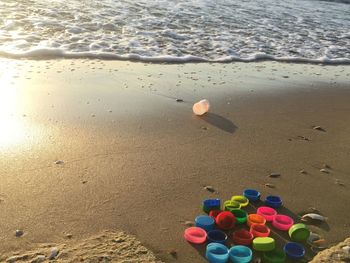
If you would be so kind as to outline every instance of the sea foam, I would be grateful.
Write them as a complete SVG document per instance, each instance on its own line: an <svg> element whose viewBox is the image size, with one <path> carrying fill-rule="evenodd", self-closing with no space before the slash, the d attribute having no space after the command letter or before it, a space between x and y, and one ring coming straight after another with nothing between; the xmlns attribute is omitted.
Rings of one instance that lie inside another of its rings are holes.
<svg viewBox="0 0 350 263"><path fill-rule="evenodd" d="M350 64L350 5L343 1L339 2L307 0L280 1L276 0L255 1L255 0L233 1L222 0L214 1L204 0L188 1L152 0L134 1L130 0L116 1L107 0L83 2L78 0L64 1L35 0L31 1L22 0L17 1L9 0L0 2L0 56L16 58L92 58L157 62L218 62L271 60L331 64Z"/></svg>

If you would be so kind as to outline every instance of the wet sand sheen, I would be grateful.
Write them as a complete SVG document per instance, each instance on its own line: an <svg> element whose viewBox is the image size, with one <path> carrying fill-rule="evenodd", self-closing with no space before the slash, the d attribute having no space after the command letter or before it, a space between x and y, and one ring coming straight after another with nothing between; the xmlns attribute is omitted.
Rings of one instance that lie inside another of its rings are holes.
<svg viewBox="0 0 350 263"><path fill-rule="evenodd" d="M13 251L36 249L39 243L65 244L67 233L71 233L76 240L86 239L104 230L122 230L134 235L164 261L174 260L169 251L176 250L178 262L200 262L205 261L195 249L183 241L184 223L201 213L199 207L201 200L208 197L227 199L248 187L259 189L264 194L282 194L286 207L295 215L314 206L329 218L328 227L309 226L331 244L342 240L349 235L346 201L349 197L349 182L350 129L349 106L350 94L350 75L348 66L322 66L298 64L265 63L247 64L201 64L169 65L90 60L58 60L38 61L2 60L1 91L0 191L1 226L0 230L1 252L8 257ZM206 97L211 103L211 113L201 118L191 114L192 103ZM24 235L19 238L15 237L15 229L23 229ZM328 174L320 172L325 163L331 167ZM278 178L271 178L267 175L277 172L282 175ZM212 185L216 192L211 193L203 188ZM312 128L320 125L326 132ZM265 187L266 183L273 184L274 188Z"/></svg>

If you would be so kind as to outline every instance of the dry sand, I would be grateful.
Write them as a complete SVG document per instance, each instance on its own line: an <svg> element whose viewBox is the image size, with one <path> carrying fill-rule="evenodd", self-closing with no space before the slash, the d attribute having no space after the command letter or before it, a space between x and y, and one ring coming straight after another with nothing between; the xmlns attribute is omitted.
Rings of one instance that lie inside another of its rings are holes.
<svg viewBox="0 0 350 263"><path fill-rule="evenodd" d="M312 263L318 263L339 262L350 262L350 238L347 238L347 239L340 243L335 246L332 247L319 253L315 256L311 262Z"/></svg>
<svg viewBox="0 0 350 263"><path fill-rule="evenodd" d="M80 240L76 240L73 236L69 236L65 242L58 244L39 244L36 249L27 251L21 251L14 253L9 253L2 255L3 260L7 262L24 262L37 263L55 260L57 262L72 262L121 262L125 263L130 262L160 263L161 261L157 260L151 251L146 248L135 238L123 232L104 231L103 233Z"/></svg>
<svg viewBox="0 0 350 263"><path fill-rule="evenodd" d="M248 187L259 189L263 195L278 194L283 197L285 207L281 212L291 214L297 220L299 215L313 206L328 218L328 222L318 225L310 224L310 228L326 240L326 246L339 242L350 235L349 215L350 181L350 66L327 66L263 62L259 63L201 64L172 65L90 60L49 60L35 61L2 59L0 63L2 69L0 76L0 249L2 260L22 251L37 251L42 244L53 244L60 248L62 255L81 255L72 249L85 247L86 242L105 230L126 232L135 236L161 260L168 262L205 262L203 251L186 243L182 238L186 221L193 221L196 215L201 214L199 206L203 198L218 197L224 200ZM191 105L203 97L211 102L211 113L201 118L192 115ZM16 228L25 231L22 237L15 237ZM213 194L203 188L209 185L216 189ZM281 173L279 178L267 177L272 172ZM67 242L67 233L74 235L72 243ZM280 244L289 238L285 235L279 235ZM313 126L321 126L325 131L315 130ZM328 173L320 172L326 164ZM305 260L310 260L314 255L309 253ZM266 182L272 184L274 188L265 187ZM151 252L145 254L153 259ZM184 102L175 102L178 97ZM132 248L129 256L135 255ZM91 254L102 255L92 250ZM85 262L92 262L87 256Z"/></svg>

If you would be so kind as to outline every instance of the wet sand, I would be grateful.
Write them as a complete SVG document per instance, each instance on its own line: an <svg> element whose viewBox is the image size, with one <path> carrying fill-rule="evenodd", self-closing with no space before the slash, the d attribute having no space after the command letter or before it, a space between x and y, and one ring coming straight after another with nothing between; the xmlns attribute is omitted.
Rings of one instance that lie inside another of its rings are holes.
<svg viewBox="0 0 350 263"><path fill-rule="evenodd" d="M200 213L200 201L211 196L225 200L249 187L259 189L263 195L274 194L283 196L285 211L295 217L312 207L328 218L327 222L319 225L310 224L310 228L324 238L327 246L341 241L350 235L348 200L350 196L350 136L350 66L326 66L264 62L259 63L209 64L149 64L114 61L82 60L50 60L34 61L1 59L0 114L0 252L2 261L19 251L34 251L42 244L54 244L58 246L67 243L67 234L72 235L68 243L75 247L104 230L125 232L133 235L160 260L167 262L205 262L200 250L186 243L182 238L186 221L192 221ZM211 103L211 111L206 117L196 117L191 112L192 103L206 97ZM23 237L15 237L16 228L24 231ZM279 178L267 177L273 172L282 174ZM214 193L204 190L205 185L215 188ZM324 130L315 130L313 126L321 126ZM272 184L274 188L265 187L266 183ZM327 173L319 171L326 166Z"/></svg>

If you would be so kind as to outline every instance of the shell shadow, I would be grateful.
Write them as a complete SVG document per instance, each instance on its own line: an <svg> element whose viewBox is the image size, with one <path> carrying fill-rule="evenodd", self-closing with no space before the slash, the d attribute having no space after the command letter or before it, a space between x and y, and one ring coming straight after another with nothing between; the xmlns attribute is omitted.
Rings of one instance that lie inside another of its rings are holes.
<svg viewBox="0 0 350 263"><path fill-rule="evenodd" d="M204 115L200 117L202 119L208 123L226 132L233 134L238 127L236 125L235 126L233 122L226 118L214 113L209 112Z"/></svg>

